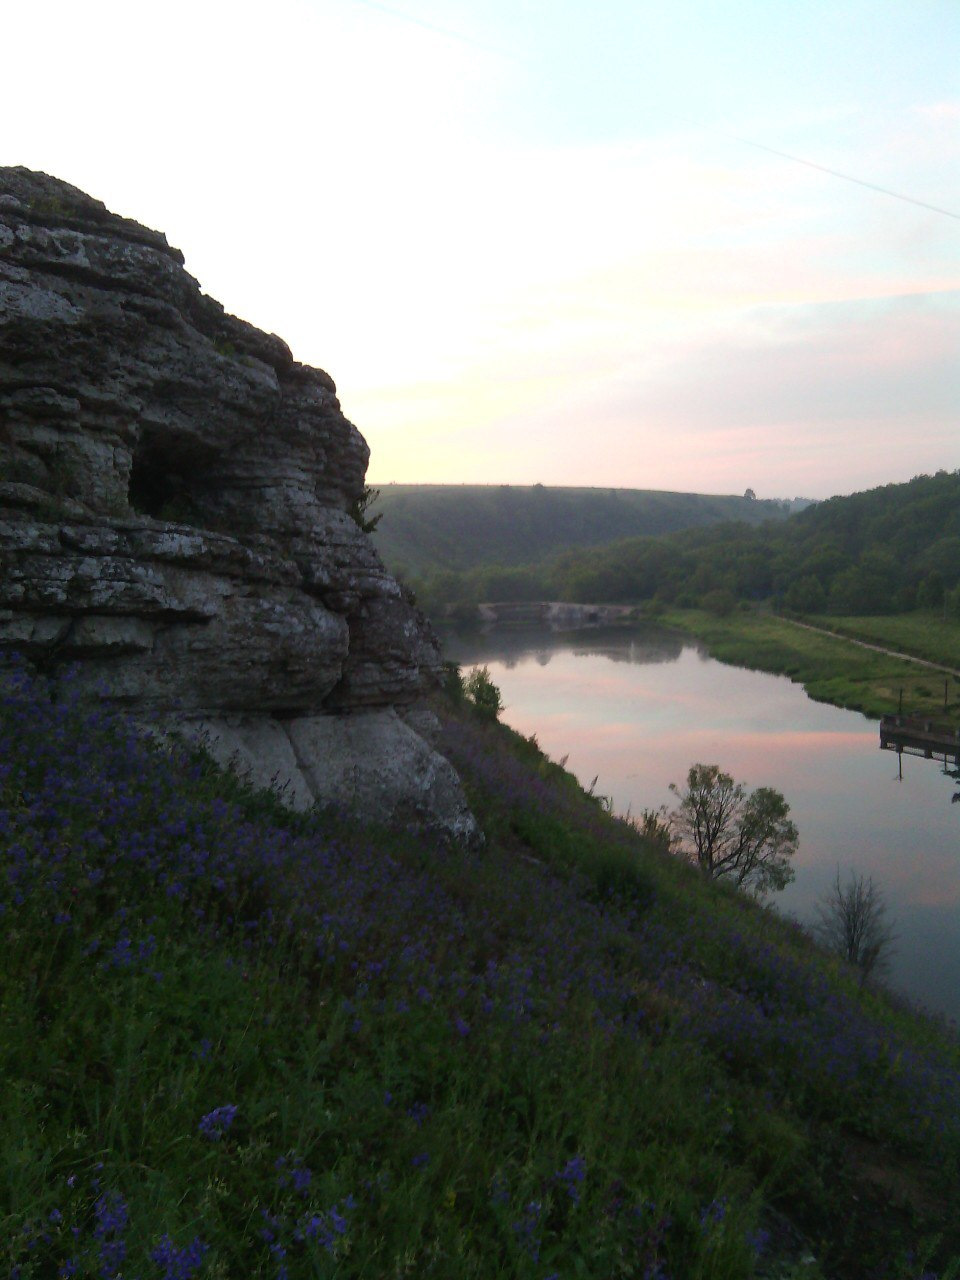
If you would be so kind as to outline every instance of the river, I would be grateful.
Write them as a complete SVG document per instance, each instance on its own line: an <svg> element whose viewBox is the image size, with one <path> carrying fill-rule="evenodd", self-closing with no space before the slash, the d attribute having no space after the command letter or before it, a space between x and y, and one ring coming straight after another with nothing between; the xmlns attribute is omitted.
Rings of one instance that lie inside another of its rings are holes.
<svg viewBox="0 0 960 1280"><path fill-rule="evenodd" d="M828 892L837 870L868 875L882 888L898 937L888 983L932 1011L960 1021L960 805L951 805L954 784L937 762L903 756L901 779L897 754L879 749L878 724L856 713L815 702L787 678L722 664L709 657L697 642L656 627L589 629L571 632L525 629L446 634L445 655L466 668L486 664L506 706L501 719L527 736L535 733L542 748L555 760L564 759L582 783L611 798L616 812L627 813L673 803L669 783L683 784L691 763L716 763L748 787L771 786L784 793L799 831L795 881L773 899L778 909L809 924L816 920L816 902Z"/></svg>

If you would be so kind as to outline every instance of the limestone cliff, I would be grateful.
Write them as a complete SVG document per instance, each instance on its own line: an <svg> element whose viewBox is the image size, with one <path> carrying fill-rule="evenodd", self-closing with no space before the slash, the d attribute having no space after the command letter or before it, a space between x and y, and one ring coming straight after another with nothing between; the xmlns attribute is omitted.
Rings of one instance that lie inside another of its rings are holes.
<svg viewBox="0 0 960 1280"><path fill-rule="evenodd" d="M475 829L454 772L413 727L427 722L417 706L437 677L439 649L424 617L408 602L353 516L363 493L368 446L344 416L327 373L295 362L284 342L228 314L197 285L163 235L109 212L102 204L61 181L21 168L0 168L0 649L17 649L49 671L78 661L83 682L146 720L210 733L221 756L237 755L258 781L287 778L292 802L358 805L373 819L434 824L468 837Z"/></svg>

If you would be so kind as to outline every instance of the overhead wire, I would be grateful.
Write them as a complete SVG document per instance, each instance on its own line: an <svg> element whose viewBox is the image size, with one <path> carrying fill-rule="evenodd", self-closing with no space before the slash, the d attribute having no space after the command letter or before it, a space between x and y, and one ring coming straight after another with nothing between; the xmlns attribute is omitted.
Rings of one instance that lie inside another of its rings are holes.
<svg viewBox="0 0 960 1280"><path fill-rule="evenodd" d="M789 162L804 166L833 177L950 218L960 221L960 213L916 198L852 175L739 135L726 132L688 117L664 109L661 114L674 116L704 131L748 147L763 151ZM376 0L353 0L353 2L385 13L400 21L404 21L467 45L498 54L518 62L523 62L519 55L475 39L453 29L429 22Z"/></svg>
<svg viewBox="0 0 960 1280"><path fill-rule="evenodd" d="M960 220L960 213L929 203L828 167L816 162L802 158L755 141L736 135L724 135L744 145L764 151L781 158L819 171L826 174L948 217Z"/></svg>

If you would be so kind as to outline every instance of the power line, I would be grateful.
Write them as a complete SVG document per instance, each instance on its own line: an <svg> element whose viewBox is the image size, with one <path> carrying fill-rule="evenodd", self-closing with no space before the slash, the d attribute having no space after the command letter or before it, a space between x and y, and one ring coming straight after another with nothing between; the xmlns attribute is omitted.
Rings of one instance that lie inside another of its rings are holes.
<svg viewBox="0 0 960 1280"><path fill-rule="evenodd" d="M960 221L960 214L928 203L817 163L776 149L761 143L735 135L728 135L734 140L744 145L758 149L787 160L819 171L891 197Z"/></svg>
<svg viewBox="0 0 960 1280"><path fill-rule="evenodd" d="M683 121L686 125L725 140L763 151L796 164L802 165L851 183L960 221L960 213L918 199L818 163L772 147L702 122L690 116L663 109L661 113Z"/></svg>
<svg viewBox="0 0 960 1280"><path fill-rule="evenodd" d="M674 112L663 110L663 114L670 115L698 128L736 142L826 174L873 191L956 220L960 220L960 213L932 204L826 166L738 135L726 133ZM387 14L397 20L407 22L467 45L491 52L518 62L523 61L520 57L503 49L485 43L448 28L423 20L376 0L354 0L354 3L362 4Z"/></svg>

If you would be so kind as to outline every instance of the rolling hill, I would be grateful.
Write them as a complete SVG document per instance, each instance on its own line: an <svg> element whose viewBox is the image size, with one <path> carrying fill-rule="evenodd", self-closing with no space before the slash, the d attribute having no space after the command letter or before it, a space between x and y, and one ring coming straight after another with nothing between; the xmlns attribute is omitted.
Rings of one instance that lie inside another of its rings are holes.
<svg viewBox="0 0 960 1280"><path fill-rule="evenodd" d="M416 574L443 569L461 571L487 564L525 565L564 550L602 545L630 537L664 534L725 521L744 521L754 525L767 520L782 520L798 505L774 500L649 490L533 486L384 485L371 511L381 517L374 534L378 549L389 567Z"/></svg>

